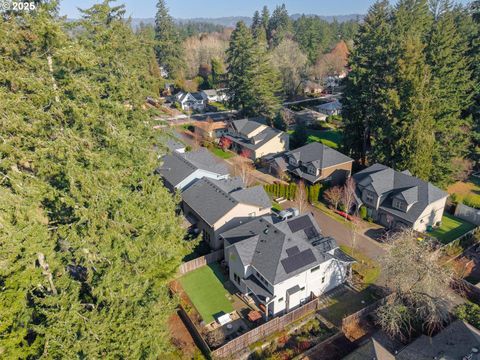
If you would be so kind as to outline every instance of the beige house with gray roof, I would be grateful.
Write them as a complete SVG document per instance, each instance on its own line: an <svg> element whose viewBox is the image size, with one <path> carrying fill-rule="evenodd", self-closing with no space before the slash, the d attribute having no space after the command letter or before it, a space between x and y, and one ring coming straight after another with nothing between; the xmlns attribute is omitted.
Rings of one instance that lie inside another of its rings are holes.
<svg viewBox="0 0 480 360"><path fill-rule="evenodd" d="M184 214L189 221L194 224L202 234L203 238L213 250L222 248L223 243L219 235L223 232L249 221L255 217L269 214L271 210L271 202L269 197L262 186L257 186L245 188L243 182L239 177L230 179L218 180L207 178L200 179L182 193L183 204L182 205Z"/></svg>

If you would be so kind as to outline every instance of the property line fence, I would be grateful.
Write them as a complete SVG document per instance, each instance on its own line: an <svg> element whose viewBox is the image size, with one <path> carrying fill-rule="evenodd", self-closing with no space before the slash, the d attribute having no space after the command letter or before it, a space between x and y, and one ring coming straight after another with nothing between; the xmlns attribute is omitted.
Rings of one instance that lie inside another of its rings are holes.
<svg viewBox="0 0 480 360"><path fill-rule="evenodd" d="M228 357L243 350L252 344L274 333L282 330L290 324L297 321L311 313L317 311L318 299L316 298L300 307L299 308L280 317L275 318L234 339L217 349L212 351L211 354L213 358L223 358Z"/></svg>
<svg viewBox="0 0 480 360"><path fill-rule="evenodd" d="M347 328L350 324L355 323L357 323L360 319L365 318L365 317L373 312L386 303L391 295L387 295L386 297L382 298L371 304L352 314L343 318L342 321L342 325L341 329L345 334L347 332Z"/></svg>
<svg viewBox="0 0 480 360"><path fill-rule="evenodd" d="M474 224L478 226L480 226L480 210L478 209L473 208L469 206L459 203L456 208L455 211L455 216L461 219L469 222Z"/></svg>
<svg viewBox="0 0 480 360"><path fill-rule="evenodd" d="M202 336L200 331L193 322L180 304L177 312L192 336L196 344L204 354L210 354L211 350L206 342Z"/></svg>
<svg viewBox="0 0 480 360"><path fill-rule="evenodd" d="M195 270L206 265L223 260L224 256L223 248L214 252L208 254L204 256L199 257L187 262L181 264L178 271L179 274L182 275Z"/></svg>

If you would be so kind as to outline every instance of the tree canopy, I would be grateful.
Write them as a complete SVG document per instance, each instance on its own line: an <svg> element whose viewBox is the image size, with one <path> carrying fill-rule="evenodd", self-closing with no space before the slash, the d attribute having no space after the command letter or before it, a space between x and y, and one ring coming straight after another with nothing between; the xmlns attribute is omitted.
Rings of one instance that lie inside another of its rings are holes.
<svg viewBox="0 0 480 360"><path fill-rule="evenodd" d="M166 285L186 252L180 220L175 214L176 203L152 171L156 165L155 141L147 125L149 116L141 107L146 95L154 92L159 80L148 69L154 50L132 32L130 24L123 19L124 7L112 7L106 1L82 12L79 22L69 23L58 17L56 2L39 5L35 12L6 14L0 18L0 30L3 40L0 44L0 107L1 111L0 176L1 181L0 236L0 310L2 314L0 349L3 358L98 358L111 357L156 358L171 351L166 324L175 304L169 297Z"/></svg>

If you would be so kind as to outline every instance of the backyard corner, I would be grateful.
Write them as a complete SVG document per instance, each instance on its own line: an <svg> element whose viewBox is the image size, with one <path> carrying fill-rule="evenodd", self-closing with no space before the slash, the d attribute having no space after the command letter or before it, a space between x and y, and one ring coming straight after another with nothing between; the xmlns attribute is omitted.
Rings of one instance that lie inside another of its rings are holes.
<svg viewBox="0 0 480 360"><path fill-rule="evenodd" d="M214 155L222 159L229 159L235 156L236 156L236 154L230 151L224 151L223 149L213 146L213 147L209 149Z"/></svg>
<svg viewBox="0 0 480 360"><path fill-rule="evenodd" d="M476 207L480 206L480 178L473 176L471 176L468 180L464 181L459 181L449 186L447 190L458 202L463 203L468 206Z"/></svg>
<svg viewBox="0 0 480 360"><path fill-rule="evenodd" d="M209 265L204 266L186 274L179 279L180 284L194 306L206 324L214 321L219 315L231 313L234 309L232 303L232 297L223 285L227 280L222 272L218 263L214 263Z"/></svg>
<svg viewBox="0 0 480 360"><path fill-rule="evenodd" d="M451 215L445 214L444 215L440 226L436 228L428 234L438 239L442 244L447 244L463 235L477 227L473 224L468 222Z"/></svg>
<svg viewBox="0 0 480 360"><path fill-rule="evenodd" d="M335 149L339 148L342 141L342 133L338 130L317 130L307 129L308 138L308 142L320 142L325 145L331 148Z"/></svg>

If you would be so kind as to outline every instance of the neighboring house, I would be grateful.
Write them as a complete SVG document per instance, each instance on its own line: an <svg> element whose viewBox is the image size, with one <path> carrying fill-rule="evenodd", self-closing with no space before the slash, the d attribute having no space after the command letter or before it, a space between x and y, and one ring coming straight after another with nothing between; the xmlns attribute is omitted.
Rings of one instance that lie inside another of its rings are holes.
<svg viewBox="0 0 480 360"><path fill-rule="evenodd" d="M393 341L381 332L374 334L367 342L342 359L347 360L430 360L434 359L441 360L480 360L480 331L466 322L461 320L456 320L446 327L433 337L422 335L406 346L402 343Z"/></svg>
<svg viewBox="0 0 480 360"><path fill-rule="evenodd" d="M166 145L168 149L172 152L185 153L186 151L186 146L182 143L178 141L176 141L170 138L170 139L167 140Z"/></svg>
<svg viewBox="0 0 480 360"><path fill-rule="evenodd" d="M205 178L198 181L182 193L183 205L184 214L188 220L196 225L197 229L202 232L203 238L209 245L213 249L219 249L223 247L223 242L220 238L220 234L225 231L249 221L254 217L261 216L270 213L271 207L271 202L269 197L262 186L256 186L249 188L244 188L243 181L237 177L232 179L220 180L216 180Z"/></svg>
<svg viewBox="0 0 480 360"><path fill-rule="evenodd" d="M268 170L274 175L281 177L283 173L287 172L312 184L322 181L327 182L333 185L343 184L351 175L353 159L319 142L312 142L297 149L286 152L282 156L272 157L268 163Z"/></svg>
<svg viewBox="0 0 480 360"><path fill-rule="evenodd" d="M211 122L205 121L198 121L194 123L194 132L204 139L210 139L217 140L225 134L227 130L227 126L226 122L222 121Z"/></svg>
<svg viewBox="0 0 480 360"><path fill-rule="evenodd" d="M171 191L177 189L181 191L185 189L196 181L205 177L215 179L226 179L230 176L227 166L219 160L204 147L196 151L182 153L175 151L162 157L162 165L155 171L161 176L166 187Z"/></svg>
<svg viewBox="0 0 480 360"><path fill-rule="evenodd" d="M227 100L227 97L225 89L219 89L217 90L213 89L209 89L207 90L203 90L202 93L206 96L208 101L211 102L223 102Z"/></svg>
<svg viewBox="0 0 480 360"><path fill-rule="evenodd" d="M441 222L448 193L441 190L432 184L412 176L409 171L399 172L380 164L375 164L361 171L353 176L356 183L356 201L358 206L366 205L368 215L380 224L389 228L409 227L422 232L426 230L428 226L434 226Z"/></svg>
<svg viewBox="0 0 480 360"><path fill-rule="evenodd" d="M321 121L325 121L327 117L327 115L308 109L304 109L302 110L294 113L295 123L300 124L307 126L314 124Z"/></svg>
<svg viewBox="0 0 480 360"><path fill-rule="evenodd" d="M184 110L188 110L201 111L205 110L207 103L207 96L201 92L192 93L188 92L181 92L175 95L175 101L179 103L183 111Z"/></svg>
<svg viewBox="0 0 480 360"><path fill-rule="evenodd" d="M232 141L232 150L239 152L246 152L251 159L255 160L265 156L282 152L289 149L289 135L282 131L273 128L265 124L263 118L253 118L251 119L244 119L231 121L228 125L226 137Z"/></svg>
<svg viewBox="0 0 480 360"><path fill-rule="evenodd" d="M342 106L341 102L339 100L335 100L330 102L317 106L318 111L327 115L339 115L341 114Z"/></svg>
<svg viewBox="0 0 480 360"><path fill-rule="evenodd" d="M296 308L314 296L319 296L345 282L350 272L353 259L341 251L333 238L322 236L319 226L311 214L305 214L282 222L277 217L267 216L256 219L221 234L224 241L225 253L225 259L228 264L230 279L242 294L251 298L264 313L265 318L282 314Z"/></svg>
<svg viewBox="0 0 480 360"><path fill-rule="evenodd" d="M303 90L305 94L310 94L314 95L316 94L320 94L323 92L324 88L321 84L311 81L307 81L303 87Z"/></svg>

